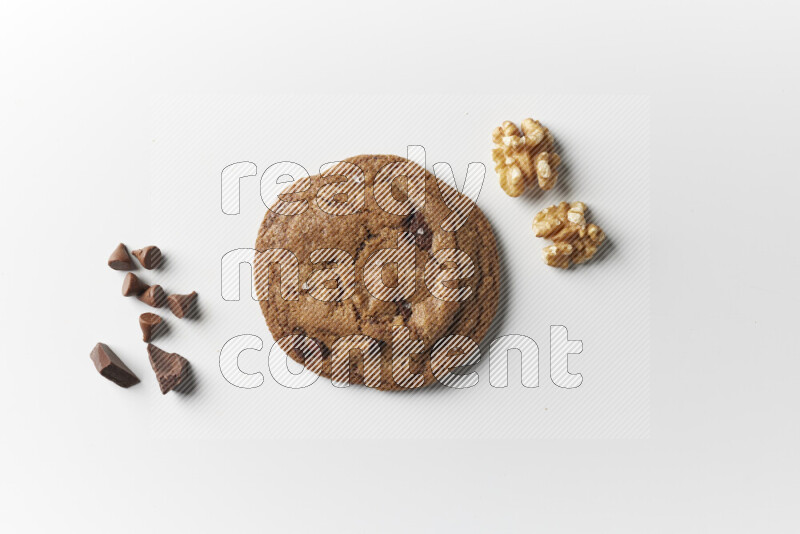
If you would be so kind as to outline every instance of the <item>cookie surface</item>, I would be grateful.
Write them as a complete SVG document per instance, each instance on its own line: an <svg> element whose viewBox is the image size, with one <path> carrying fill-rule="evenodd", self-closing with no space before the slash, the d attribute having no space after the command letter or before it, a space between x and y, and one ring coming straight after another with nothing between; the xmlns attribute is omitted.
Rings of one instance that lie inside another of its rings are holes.
<svg viewBox="0 0 800 534"><path fill-rule="evenodd" d="M414 163L394 155L367 155L350 158L322 175L298 180L284 190L261 222L256 243L257 251L254 268L256 290L269 331L289 356L320 375L354 384L363 383L381 390L402 389L408 385L394 380L392 348L393 336L404 328L412 343L421 341L423 350L410 354L409 372L418 377L415 386L432 384L435 380L429 359L437 341L451 335L461 335L479 344L489 327L496 312L499 288L499 262L492 228L481 210L473 204L465 222L452 232L442 229L454 212L446 205L473 203ZM426 268L434 264L454 272L454 263L431 261L434 253L444 254L445 249L457 249L468 256L472 264L471 275L442 284L454 293L462 289L470 295L462 300L435 297L429 289L430 273L426 284ZM398 249L413 250L414 273L399 270L399 264L378 266L377 282L373 261L382 249ZM330 279L337 262L353 260L355 276ZM404 176L417 176L424 185L424 201L406 191L412 182ZM343 338L376 341L361 347L368 355L337 342ZM381 169L401 168L403 177L382 182ZM298 349L297 340L312 339L319 350ZM288 262L275 269L278 249ZM346 353L345 368L331 356ZM376 196L399 208L386 211L387 202L377 203ZM298 280L293 293L290 280ZM375 287L385 287L384 293L376 292Z"/></svg>

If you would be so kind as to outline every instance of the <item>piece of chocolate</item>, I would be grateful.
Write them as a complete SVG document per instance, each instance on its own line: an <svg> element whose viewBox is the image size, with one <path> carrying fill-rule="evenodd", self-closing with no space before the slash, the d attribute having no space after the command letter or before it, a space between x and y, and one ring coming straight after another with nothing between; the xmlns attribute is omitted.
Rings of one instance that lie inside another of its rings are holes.
<svg viewBox="0 0 800 534"><path fill-rule="evenodd" d="M127 273L123 281L122 290L122 296L139 296L147 290L149 286L143 282L133 273Z"/></svg>
<svg viewBox="0 0 800 534"><path fill-rule="evenodd" d="M134 263L128 252L126 246L121 242L112 253L108 260L108 264L112 269L117 270L127 271L135 269Z"/></svg>
<svg viewBox="0 0 800 534"><path fill-rule="evenodd" d="M179 386L188 374L189 362L181 356L175 353L168 353L164 351L152 344L148 344L147 349L151 365L156 375L162 394L165 394Z"/></svg>
<svg viewBox="0 0 800 534"><path fill-rule="evenodd" d="M166 303L166 294L160 285L151 285L142 294L138 296L139 300L153 307L159 308L164 306Z"/></svg>
<svg viewBox="0 0 800 534"><path fill-rule="evenodd" d="M423 251L430 251L432 246L433 235L428 226L424 216L416 210L411 216L407 217L408 231L413 234L417 244Z"/></svg>
<svg viewBox="0 0 800 534"><path fill-rule="evenodd" d="M139 320L140 327L143 333L143 341L148 342L158 334L162 326L162 318L157 314L148 312L140 315Z"/></svg>
<svg viewBox="0 0 800 534"><path fill-rule="evenodd" d="M198 294L194 290L192 293L184 295L173 294L167 297L168 305L173 314L178 318L182 318L191 313L194 308L195 307Z"/></svg>
<svg viewBox="0 0 800 534"><path fill-rule="evenodd" d="M156 246L148 246L141 249L133 250L132 253L139 261L142 266L146 269L153 269L160 264L162 257L160 249Z"/></svg>
<svg viewBox="0 0 800 534"><path fill-rule="evenodd" d="M99 373L109 380L124 388L127 388L140 382L138 378L106 344L98 342L91 352L90 357Z"/></svg>

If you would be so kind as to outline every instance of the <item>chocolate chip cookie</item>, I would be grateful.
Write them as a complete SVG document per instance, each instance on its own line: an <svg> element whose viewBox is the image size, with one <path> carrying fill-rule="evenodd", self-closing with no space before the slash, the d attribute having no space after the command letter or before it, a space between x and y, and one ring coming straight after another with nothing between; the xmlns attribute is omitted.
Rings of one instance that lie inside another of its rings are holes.
<svg viewBox="0 0 800 534"><path fill-rule="evenodd" d="M479 344L496 313L499 287L499 262L492 228L483 213L466 197L408 159L389 155L362 155L345 160L320 175L299 179L283 190L262 221L256 241L255 286L269 331L288 355L320 375L353 384L363 383L380 390L403 389L413 381L397 380L398 342L414 348L406 359L407 371L415 377L413 388L435 382L430 356L438 341L453 335L464 336ZM450 272L450 276L437 277L436 272ZM468 214L458 222L458 212ZM350 262L352 269L340 267Z"/></svg>

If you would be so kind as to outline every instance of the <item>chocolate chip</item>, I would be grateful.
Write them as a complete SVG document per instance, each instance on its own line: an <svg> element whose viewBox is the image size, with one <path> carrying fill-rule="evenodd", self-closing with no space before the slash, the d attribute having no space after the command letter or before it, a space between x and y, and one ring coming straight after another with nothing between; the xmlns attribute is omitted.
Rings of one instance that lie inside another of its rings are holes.
<svg viewBox="0 0 800 534"><path fill-rule="evenodd" d="M322 359L327 359L331 356L331 351L329 347L324 343L320 341L315 339L317 342L321 351L321 355Z"/></svg>
<svg viewBox="0 0 800 534"><path fill-rule="evenodd" d="M410 304L406 301L400 301L402 302L397 302L396 306L397 306L398 315L402 316L406 323L410 318L412 314L412 309Z"/></svg>
<svg viewBox="0 0 800 534"><path fill-rule="evenodd" d="M180 386L186 376L188 375L189 363L185 358L175 353L168 353L164 351L152 344L148 344L147 348L150 362L159 383L160 391L164 394Z"/></svg>
<svg viewBox="0 0 800 534"><path fill-rule="evenodd" d="M157 314L148 312L140 315L139 320L139 324L143 334L143 342L149 342L154 337L156 336L161 329L162 323L162 318Z"/></svg>
<svg viewBox="0 0 800 534"><path fill-rule="evenodd" d="M140 382L138 378L106 344L98 343L91 352L90 357L99 373L106 378L123 388L127 388Z"/></svg>
<svg viewBox="0 0 800 534"><path fill-rule="evenodd" d="M421 212L416 211L406 218L406 224L409 232L413 234L420 249L427 251L430 251L432 246L433 235L428 226L424 217Z"/></svg>
<svg viewBox="0 0 800 534"><path fill-rule="evenodd" d="M112 269L127 271L135 269L135 266L132 259L129 254L126 247L123 243L120 243L111 254L108 260L108 264Z"/></svg>
<svg viewBox="0 0 800 534"><path fill-rule="evenodd" d="M147 288L142 294L138 296L139 300L153 307L159 308L164 306L166 303L166 294L160 285L154 285Z"/></svg>
<svg viewBox="0 0 800 534"><path fill-rule="evenodd" d="M139 261L142 266L146 269L152 269L156 267L160 264L162 257L160 249L156 246L148 246L141 249L133 250L132 253Z"/></svg>
<svg viewBox="0 0 800 534"><path fill-rule="evenodd" d="M179 318L182 318L191 313L196 303L197 297L197 293L193 291L192 293L185 295L180 295L176 294L170 295L167 299L168 304L170 309L175 316Z"/></svg>
<svg viewBox="0 0 800 534"><path fill-rule="evenodd" d="M123 281L122 290L122 296L138 296L145 292L148 288L148 285L143 282L133 273L127 273Z"/></svg>

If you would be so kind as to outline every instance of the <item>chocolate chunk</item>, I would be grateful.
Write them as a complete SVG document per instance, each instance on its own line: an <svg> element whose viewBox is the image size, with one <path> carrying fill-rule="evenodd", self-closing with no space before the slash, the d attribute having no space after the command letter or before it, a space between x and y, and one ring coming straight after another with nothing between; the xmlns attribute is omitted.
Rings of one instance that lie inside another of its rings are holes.
<svg viewBox="0 0 800 534"><path fill-rule="evenodd" d="M98 342L91 352L90 357L99 373L109 380L124 388L127 388L140 382L140 381L133 372L129 370L119 357L105 344Z"/></svg>
<svg viewBox="0 0 800 534"><path fill-rule="evenodd" d="M130 256L126 247L123 243L120 243L112 253L108 260L108 265L113 269L127 271L135 269L135 266L131 257Z"/></svg>
<svg viewBox="0 0 800 534"><path fill-rule="evenodd" d="M143 341L148 342L160 332L162 324L162 318L157 314L148 312L140 315L139 320L140 327L143 333Z"/></svg>
<svg viewBox="0 0 800 534"><path fill-rule="evenodd" d="M405 220L408 227L408 231L413 234L420 249L426 251L430 251L432 246L433 236L422 213L415 211Z"/></svg>
<svg viewBox="0 0 800 534"><path fill-rule="evenodd" d="M160 249L156 246L148 246L141 249L133 250L132 253L139 261L142 266L146 269L152 269L156 267L160 264L162 257Z"/></svg>
<svg viewBox="0 0 800 534"><path fill-rule="evenodd" d="M152 344L148 344L147 349L151 365L156 375L162 394L165 394L179 386L188 374L189 363L186 359L179 355L174 353L168 353L164 351Z"/></svg>
<svg viewBox="0 0 800 534"><path fill-rule="evenodd" d="M163 307L166 303L166 294L160 285L154 285L149 287L140 295L137 297L144 303L157 308Z"/></svg>
<svg viewBox="0 0 800 534"><path fill-rule="evenodd" d="M403 320L406 322L409 320L412 314L412 309L411 304L404 300L401 302L397 302L396 304L398 315L402 316Z"/></svg>
<svg viewBox="0 0 800 534"><path fill-rule="evenodd" d="M196 303L197 297L197 293L193 291L192 293L185 295L179 295L175 294L171 295L167 298L169 308L176 317L182 318L191 313Z"/></svg>
<svg viewBox="0 0 800 534"><path fill-rule="evenodd" d="M123 281L122 290L122 296L138 296L145 292L148 288L148 285L143 282L133 273L127 273Z"/></svg>

